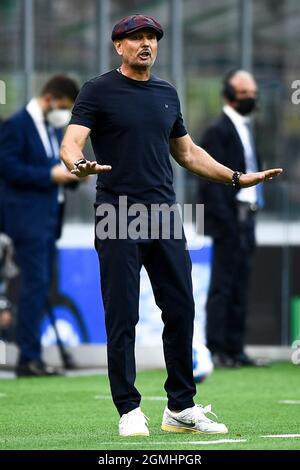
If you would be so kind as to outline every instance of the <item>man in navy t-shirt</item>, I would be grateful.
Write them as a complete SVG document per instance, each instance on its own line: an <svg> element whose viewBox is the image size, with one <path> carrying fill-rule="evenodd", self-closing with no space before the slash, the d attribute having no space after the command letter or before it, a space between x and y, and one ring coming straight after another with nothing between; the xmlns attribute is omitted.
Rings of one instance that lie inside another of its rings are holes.
<svg viewBox="0 0 300 470"><path fill-rule="evenodd" d="M146 204L166 202L171 204L175 202L172 169L169 156L170 138L178 138L187 134L181 115L179 102L176 90L168 83L152 75L146 80L137 80L129 77L117 70L113 70L85 83L81 91L73 111L71 123L92 129L90 135L93 148L98 163L111 165L114 170L99 174L97 184L97 202L117 203L119 195L128 195L128 202L140 202ZM149 32L154 38L156 34Z"/></svg>
<svg viewBox="0 0 300 470"><path fill-rule="evenodd" d="M142 15L125 17L114 26L112 37L115 48L122 61L120 67L85 83L75 103L73 115L62 145L61 157L70 171L80 177L98 173L96 204L96 232L95 245L99 256L102 294L104 304L107 335L108 371L113 400L120 414L119 431L121 436L149 435L147 420L140 407L141 397L134 384L136 376L134 349L135 343L135 329L138 319L140 269L144 265L150 278L156 302L162 311L164 353L168 377L165 384L168 400L163 416L162 429L169 432L227 433L227 427L206 417L211 408L195 405L193 399L196 392L192 367L192 348L194 309L191 274L191 263L183 231L181 237L175 236L175 214L170 210L169 236L163 236L164 224L161 216L152 218L160 204L170 209L175 201L169 152L180 165L197 174L213 181L233 185L236 189L253 185L278 175L282 170L278 169L244 175L219 164L201 148L195 145L185 129L176 90L168 83L152 75L150 71L157 54L157 44L164 34L161 25L153 19ZM143 215L136 227L144 221L150 222L140 236L131 235L137 206ZM87 161L82 152L89 135L96 158L95 162ZM100 228L113 223L115 229L105 234ZM129 209L126 218L123 205ZM110 213L110 218L103 217L105 213Z"/></svg>

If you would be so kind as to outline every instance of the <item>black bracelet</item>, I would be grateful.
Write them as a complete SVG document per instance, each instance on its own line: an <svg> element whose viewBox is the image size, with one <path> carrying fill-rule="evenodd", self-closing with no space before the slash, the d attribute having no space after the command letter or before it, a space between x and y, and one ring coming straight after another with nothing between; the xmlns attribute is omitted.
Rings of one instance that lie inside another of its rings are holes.
<svg viewBox="0 0 300 470"><path fill-rule="evenodd" d="M242 173L237 171L235 171L232 176L232 186L234 189L239 190L241 188L240 183L240 178L242 175Z"/></svg>
<svg viewBox="0 0 300 470"><path fill-rule="evenodd" d="M85 158L81 158L83 159L80 159L75 162L74 161L73 167L74 165L75 169L78 169L78 167L80 164L84 164L88 162L87 161Z"/></svg>

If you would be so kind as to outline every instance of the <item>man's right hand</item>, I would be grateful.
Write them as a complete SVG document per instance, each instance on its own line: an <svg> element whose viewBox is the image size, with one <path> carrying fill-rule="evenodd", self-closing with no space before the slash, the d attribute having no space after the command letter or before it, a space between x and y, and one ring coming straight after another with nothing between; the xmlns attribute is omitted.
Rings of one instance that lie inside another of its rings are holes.
<svg viewBox="0 0 300 470"><path fill-rule="evenodd" d="M60 164L54 165L51 170L51 179L53 183L58 184L65 184L74 182L78 182L78 178L74 175L69 172L63 165Z"/></svg>
<svg viewBox="0 0 300 470"><path fill-rule="evenodd" d="M71 173L78 176L80 178L82 178L91 175L97 174L103 172L111 171L112 169L113 168L109 165L101 165L99 164L95 161L91 161L87 160L86 163L82 163L78 165L78 167L71 170Z"/></svg>

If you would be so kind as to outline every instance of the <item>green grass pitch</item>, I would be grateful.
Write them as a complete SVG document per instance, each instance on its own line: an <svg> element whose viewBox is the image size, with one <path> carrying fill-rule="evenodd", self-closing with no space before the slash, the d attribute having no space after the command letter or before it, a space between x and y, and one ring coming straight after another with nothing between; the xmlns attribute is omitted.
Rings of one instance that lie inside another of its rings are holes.
<svg viewBox="0 0 300 470"><path fill-rule="evenodd" d="M165 405L163 385L166 373L162 370L143 371L138 373L137 385L143 396L142 409L150 419L150 437L119 438L118 433L118 415L109 397L109 387L107 377L103 375L38 379L0 380L0 449L82 449L115 450L131 449L152 450L252 449L300 449L300 438L263 438L262 435L300 434L300 367L287 363L277 363L268 368L229 370L218 370L204 383L197 386L196 402L204 404L212 403L214 412L229 428L228 435L180 434L166 433L160 430L162 413ZM245 440L247 442L212 443L208 442L222 439ZM280 404L282 400L298 400L298 404Z"/></svg>

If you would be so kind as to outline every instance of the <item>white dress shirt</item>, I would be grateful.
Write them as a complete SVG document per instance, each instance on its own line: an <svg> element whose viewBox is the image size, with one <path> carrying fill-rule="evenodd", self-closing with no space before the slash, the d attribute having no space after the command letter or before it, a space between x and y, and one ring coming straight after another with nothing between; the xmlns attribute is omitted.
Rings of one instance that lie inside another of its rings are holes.
<svg viewBox="0 0 300 470"><path fill-rule="evenodd" d="M243 149L244 149L246 173L255 172L257 171L257 164L255 152L255 149L253 148L251 136L247 127L250 123L250 118L245 116L240 115L237 111L230 106L226 104L223 108L223 112L227 115L234 125L242 143ZM255 186L240 189L236 196L237 200L244 202L248 202L253 204L257 203L257 194Z"/></svg>
<svg viewBox="0 0 300 470"><path fill-rule="evenodd" d="M55 134L54 129L52 129L51 136L51 143L50 143L45 123L45 119L40 105L37 98L32 98L29 102L26 107L27 112L29 113L33 120L45 149L46 153L49 158L59 158L59 145ZM54 155L50 145L52 144Z"/></svg>
<svg viewBox="0 0 300 470"><path fill-rule="evenodd" d="M49 136L46 128L45 119L43 112L37 98L32 98L27 105L26 109L32 118L42 142L46 152L48 158L59 158L59 144L55 133L54 128L49 127L50 136ZM64 195L63 190L61 186L59 186L58 191L58 201L63 203L64 199ZM51 139L51 144L50 141L50 137Z"/></svg>

